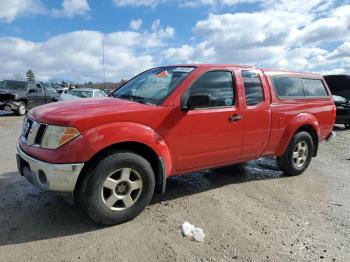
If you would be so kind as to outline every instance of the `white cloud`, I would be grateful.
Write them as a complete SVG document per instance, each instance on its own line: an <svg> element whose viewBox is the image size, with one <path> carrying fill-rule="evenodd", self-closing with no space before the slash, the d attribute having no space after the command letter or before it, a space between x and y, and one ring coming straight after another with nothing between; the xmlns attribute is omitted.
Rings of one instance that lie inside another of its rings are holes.
<svg viewBox="0 0 350 262"><path fill-rule="evenodd" d="M90 7L87 1L88 0L63 0L62 4L62 8L61 10L55 9L52 10L52 15L55 16L61 16L72 17L78 15L85 15L89 10L90 12Z"/></svg>
<svg viewBox="0 0 350 262"><path fill-rule="evenodd" d="M329 11L334 4L335 0L310 0L306 1L296 0L292 1L288 0L260 0L262 6L268 9L291 12L304 13L302 14L319 13L325 11Z"/></svg>
<svg viewBox="0 0 350 262"><path fill-rule="evenodd" d="M136 20L132 20L129 25L129 27L131 30L135 30L136 31L140 29L142 25L143 21L142 23L142 19L138 19Z"/></svg>
<svg viewBox="0 0 350 262"><path fill-rule="evenodd" d="M57 9L48 10L41 0L0 0L0 20L10 23L14 21L16 17L20 16L35 15L39 15L50 14L53 16L59 16L72 17L78 15L85 15L90 9L89 5L87 0L62 0L62 9L59 10Z"/></svg>
<svg viewBox="0 0 350 262"><path fill-rule="evenodd" d="M218 14L210 14L206 19L198 21L193 29L196 42L192 44L187 43L181 46L174 46L163 51L165 59L182 63L197 61L199 62L236 63L250 64L260 67L280 67L295 70L324 71L329 69L336 70L344 68L350 73L350 5L344 5L333 9L324 14L325 6L329 7L334 5L333 1L317 0L312 0L307 3L303 1L271 1L262 2L263 9L259 11Z"/></svg>
<svg viewBox="0 0 350 262"><path fill-rule="evenodd" d="M0 20L4 20L4 21L9 23L13 21L17 16L28 15L41 14L45 13L45 8L43 4L42 4L40 0L1 0L0 3Z"/></svg>
<svg viewBox="0 0 350 262"><path fill-rule="evenodd" d="M345 42L339 46L332 52L326 57L329 59L333 59L344 58L350 59L350 42Z"/></svg>
<svg viewBox="0 0 350 262"><path fill-rule="evenodd" d="M216 56L215 50L213 47L209 48L206 47L206 43L204 42L195 46L185 45L184 45L178 48L169 48L163 51L162 54L168 61L172 61L174 63L180 63L184 62L189 63L199 63L203 62L208 63L215 62L215 54Z"/></svg>
<svg viewBox="0 0 350 262"><path fill-rule="evenodd" d="M159 25L156 30L141 33L133 31L119 31L107 34L96 31L77 31L54 36L43 42L37 42L27 41L23 39L10 37L0 37L0 61L2 61L2 65L0 73L0 78L7 78L24 72L29 68L33 69L39 79L44 80L52 78L58 78L69 79L82 82L87 81L101 81L103 77L102 54L102 46L104 41L105 50L106 79L109 81L118 81L122 78L128 78L145 69L153 66L159 63L159 59L157 50L166 44L166 40L173 36L167 31L172 31Z"/></svg>
<svg viewBox="0 0 350 262"><path fill-rule="evenodd" d="M151 26L151 29L153 32L157 32L160 36L165 37L173 37L175 34L175 29L169 26L165 27L166 28L161 27L160 19L156 19L158 20L154 20Z"/></svg>
<svg viewBox="0 0 350 262"><path fill-rule="evenodd" d="M143 28L141 19L130 21L130 31L119 31L106 34L95 31L78 31L54 36L43 42L33 42L18 38L0 38L0 59L2 66L0 77L9 77L32 68L40 78L44 79L56 77L67 78L78 81L99 81L103 80L102 63L102 45L103 39L105 44L105 58L108 81L117 81L121 78L128 78L146 68L161 64L184 63L236 63L249 64L259 67L269 67L308 71L350 73L350 5L342 5L337 7L334 0L289 1L285 0L250 0L258 4L255 12L213 13L194 24L192 39L179 44L173 27L162 25L159 19L153 21L149 29ZM117 6L140 5L153 7L169 0L114 0ZM199 0L195 3L202 5L230 5L239 4L242 0ZM74 7L64 16L71 16L85 13L91 8L87 7L78 9L87 11L73 11ZM18 15L25 14L18 11L11 19L0 12L0 19L10 21ZM193 0L178 0L174 4L184 4ZM62 15L65 8L63 3ZM29 0L38 3L38 0Z"/></svg>

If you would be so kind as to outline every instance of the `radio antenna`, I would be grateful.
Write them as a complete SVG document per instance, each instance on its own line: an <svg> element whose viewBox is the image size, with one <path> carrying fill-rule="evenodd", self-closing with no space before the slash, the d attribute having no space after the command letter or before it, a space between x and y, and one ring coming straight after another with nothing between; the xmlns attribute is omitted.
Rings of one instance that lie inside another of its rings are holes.
<svg viewBox="0 0 350 262"><path fill-rule="evenodd" d="M105 63L105 50L104 52L105 46L104 48L105 42L104 37L103 35L102 50L102 56L103 70L104 84L103 82L104 89L106 88L105 83L106 85L106 78Z"/></svg>

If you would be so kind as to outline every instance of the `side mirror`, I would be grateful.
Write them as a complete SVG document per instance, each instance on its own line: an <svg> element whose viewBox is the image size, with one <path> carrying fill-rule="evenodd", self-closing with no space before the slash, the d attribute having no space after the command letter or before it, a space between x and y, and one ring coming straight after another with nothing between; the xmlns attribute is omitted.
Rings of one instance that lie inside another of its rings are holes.
<svg viewBox="0 0 350 262"><path fill-rule="evenodd" d="M210 104L210 95L193 95L189 97L186 105L184 107L183 102L181 108L183 110L189 110L195 108L204 108L209 106Z"/></svg>

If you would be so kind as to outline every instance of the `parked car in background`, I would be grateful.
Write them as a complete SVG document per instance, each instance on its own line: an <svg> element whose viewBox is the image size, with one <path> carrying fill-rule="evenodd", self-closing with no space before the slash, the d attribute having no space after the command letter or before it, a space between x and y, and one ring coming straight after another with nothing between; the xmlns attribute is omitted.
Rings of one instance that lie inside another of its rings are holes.
<svg viewBox="0 0 350 262"><path fill-rule="evenodd" d="M74 88L76 89L69 90L67 94L65 94L61 95L62 100L71 100L85 98L108 97L107 96L102 90L89 88Z"/></svg>
<svg viewBox="0 0 350 262"><path fill-rule="evenodd" d="M55 88L58 93L61 94L68 94L69 88L67 87L60 86Z"/></svg>
<svg viewBox="0 0 350 262"><path fill-rule="evenodd" d="M155 191L165 192L167 177L234 164L266 156L275 156L279 169L288 175L299 175L307 169L313 157L317 156L319 143L333 138L335 134L332 130L335 119L335 104L322 76L317 74L258 69L254 67L234 65L182 65L153 68L140 74L126 83L109 97L101 99L81 100L63 103L59 106L47 105L30 111L24 122L24 127L17 146L17 157L19 172L30 182L46 191L66 193L75 199L90 217L100 224L116 224L131 220L143 211L150 201Z"/></svg>
<svg viewBox="0 0 350 262"><path fill-rule="evenodd" d="M350 101L347 99L343 97L335 95L333 95L333 97L336 107L336 124L344 124L345 126L345 128L349 129L350 127Z"/></svg>
<svg viewBox="0 0 350 262"><path fill-rule="evenodd" d="M61 87L62 89L62 86L57 84L47 83L43 83L44 88L48 90L55 91L57 93L59 93L59 91L58 91Z"/></svg>
<svg viewBox="0 0 350 262"><path fill-rule="evenodd" d="M113 90L106 88L102 90L107 96L111 94Z"/></svg>
<svg viewBox="0 0 350 262"><path fill-rule="evenodd" d="M333 95L337 95L345 98L348 100L350 100L350 76L348 75L325 75L324 78L325 79L330 90Z"/></svg>
<svg viewBox="0 0 350 262"><path fill-rule="evenodd" d="M0 110L12 111L19 115L25 115L27 110L37 106L53 102L59 101L60 98L58 93L51 89L46 89L43 84L37 82L27 81L5 80L0 81Z"/></svg>

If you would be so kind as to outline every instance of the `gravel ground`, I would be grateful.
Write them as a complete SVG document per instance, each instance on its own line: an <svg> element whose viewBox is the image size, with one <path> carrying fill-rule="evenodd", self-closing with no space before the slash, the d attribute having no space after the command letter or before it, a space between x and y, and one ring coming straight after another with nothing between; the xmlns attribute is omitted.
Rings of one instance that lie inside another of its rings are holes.
<svg viewBox="0 0 350 262"><path fill-rule="evenodd" d="M210 170L169 179L166 194L155 196L151 204L142 214L132 221L121 225L110 227L99 227L89 220L79 208L67 204L64 200L43 192L31 185L17 173L15 158L15 146L21 128L22 118L10 115L0 114L0 249L0 261L350 261L350 132L336 126L337 140L331 143L324 143L320 145L318 158L314 158L306 173L296 177L285 177L277 168L273 159L263 158L234 167L216 170ZM182 236L179 228L185 220L204 230L206 238L203 244Z"/></svg>

